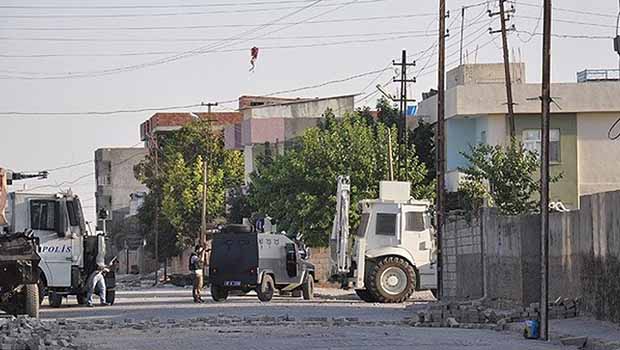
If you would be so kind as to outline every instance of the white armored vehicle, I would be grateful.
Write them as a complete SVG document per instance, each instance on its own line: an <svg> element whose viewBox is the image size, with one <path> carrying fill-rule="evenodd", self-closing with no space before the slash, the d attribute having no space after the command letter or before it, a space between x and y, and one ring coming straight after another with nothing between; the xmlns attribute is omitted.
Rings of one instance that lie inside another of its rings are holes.
<svg viewBox="0 0 620 350"><path fill-rule="evenodd" d="M428 202L410 199L410 182L381 181L379 199L363 200L358 204L361 214L361 221L358 229L353 237L349 232L349 214L350 178L341 175L338 179L337 200L337 208L330 240L332 278L341 282L345 288L352 287L361 299L368 302L399 303L405 301L417 290L430 290L435 294L437 289L435 239L431 223Z"/></svg>
<svg viewBox="0 0 620 350"><path fill-rule="evenodd" d="M52 194L40 194L12 192L8 194L8 204L6 208L7 225L3 229L8 232L22 232L31 231L38 241L40 261L38 268L39 276L39 293L41 300L47 294L51 307L59 307L62 303L63 297L69 295L76 295L79 304L85 304L87 287L86 282L90 274L96 269L98 264L104 264L105 248L104 235L91 235L87 233L85 222L79 197L70 193ZM109 303L114 303L115 291L115 275L112 270L105 276L107 288L106 299Z"/></svg>

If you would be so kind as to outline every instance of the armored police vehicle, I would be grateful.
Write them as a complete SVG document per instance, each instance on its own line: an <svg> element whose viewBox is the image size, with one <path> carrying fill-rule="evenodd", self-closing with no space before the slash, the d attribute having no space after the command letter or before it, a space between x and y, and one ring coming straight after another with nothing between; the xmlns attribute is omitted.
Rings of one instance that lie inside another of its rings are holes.
<svg viewBox="0 0 620 350"><path fill-rule="evenodd" d="M309 251L300 240L290 238L283 234L263 233L257 233L250 225L227 225L214 235L209 267L209 276L212 298L216 301L223 301L227 299L230 291L237 291L248 292L253 290L257 292L259 300L266 302L271 300L275 291L286 292L291 292L295 295L301 293L306 300L313 298L313 294L315 278L315 266L308 261Z"/></svg>

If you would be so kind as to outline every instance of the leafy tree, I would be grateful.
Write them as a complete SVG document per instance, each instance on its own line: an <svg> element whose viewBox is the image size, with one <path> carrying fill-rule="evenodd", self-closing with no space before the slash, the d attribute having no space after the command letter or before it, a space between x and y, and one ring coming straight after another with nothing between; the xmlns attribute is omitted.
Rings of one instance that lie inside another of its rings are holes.
<svg viewBox="0 0 620 350"><path fill-rule="evenodd" d="M535 196L540 190L540 181L535 176L539 168L539 159L536 153L525 149L518 140L513 140L509 145L505 146L498 145L494 146L483 144L472 147L469 154L462 153L471 165L464 169L459 169L466 174L466 180L461 184L459 189L465 195L466 210L475 211L483 204L484 200L488 200L490 205L496 206L503 215L518 215L530 213L536 210L539 205L539 199ZM562 175L551 178L549 182L556 182Z"/></svg>
<svg viewBox="0 0 620 350"><path fill-rule="evenodd" d="M428 123L420 120L417 127L413 130L411 135L409 138L412 142L420 161L425 164L425 165L428 170L425 183L429 184L434 182L436 177L436 163L435 145L434 136L435 138L434 124Z"/></svg>
<svg viewBox="0 0 620 350"><path fill-rule="evenodd" d="M368 118L361 113L346 116L338 121L331 112L327 111L324 119L317 127L306 130L296 145L292 147L283 155L275 157L269 166L262 166L253 174L249 197L252 207L261 214L268 215L276 220L279 228L291 232L303 232L309 244L322 247L328 243L336 202L335 195L338 175L348 175L351 179L351 203L356 203L361 199L376 198L378 194L379 181L389 179L388 133L391 134L392 148L396 149L396 138L397 128ZM417 198L430 198L432 187L424 184L426 169L418 160L413 147L408 149L407 157L410 165L408 173L399 173L394 156L395 178L412 182L412 195ZM355 227L359 222L359 215L354 208L351 212L351 226Z"/></svg>
<svg viewBox="0 0 620 350"><path fill-rule="evenodd" d="M160 253L174 245L177 249L191 245L198 236L201 224L202 199L205 180L203 176L203 164L207 161L207 205L208 221L225 217L226 188L240 186L243 180L243 157L239 151L224 150L223 136L219 133L214 133L208 121L199 120L191 123L181 129L159 137L158 142L159 172L155 172L155 160L150 156L134 169L137 177L150 189L139 216L146 227L153 225L148 220L154 220L155 204L159 205L160 215L160 237L166 237L166 242L160 242Z"/></svg>

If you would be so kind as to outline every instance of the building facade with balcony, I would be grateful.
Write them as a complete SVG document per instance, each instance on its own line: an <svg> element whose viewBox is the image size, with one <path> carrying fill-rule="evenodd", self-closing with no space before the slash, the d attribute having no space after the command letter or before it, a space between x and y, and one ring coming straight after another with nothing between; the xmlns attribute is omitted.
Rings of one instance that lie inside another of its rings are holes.
<svg viewBox="0 0 620 350"><path fill-rule="evenodd" d="M611 127L620 116L620 83L615 79L587 79L587 74L581 72L580 82L552 84L551 92L554 102L551 107L550 154L551 159L550 172L552 176L562 174L562 179L550 185L550 200L561 201L569 208L578 208L579 196L620 189L620 141L613 141L608 136ZM462 154L477 144L499 145L508 143L510 138L506 114L506 95L503 64L466 64L449 71L447 77L445 116L446 120L446 164L447 168L446 185L449 190L456 191L462 176L458 169L469 165ZM541 142L541 103L539 97L541 93L541 84L525 82L525 64L511 64L515 110L516 136L528 150L540 151ZM437 120L437 99L433 94L419 103L418 116L433 122Z"/></svg>

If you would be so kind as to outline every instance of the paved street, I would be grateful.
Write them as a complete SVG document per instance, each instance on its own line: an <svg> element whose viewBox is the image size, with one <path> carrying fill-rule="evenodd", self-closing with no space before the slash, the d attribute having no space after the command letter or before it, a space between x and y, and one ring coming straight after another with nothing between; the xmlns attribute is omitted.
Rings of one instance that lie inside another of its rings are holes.
<svg viewBox="0 0 620 350"><path fill-rule="evenodd" d="M296 349L306 347L313 349L434 349L497 349L501 346L502 350L519 349L560 349L557 345L525 340L514 333L493 331L438 328L417 328L401 323L413 313L405 307L413 303L391 305L369 304L357 300L350 295L339 294L325 290L317 290L323 296L311 302L289 297L275 297L271 303L260 303L253 295L232 297L225 303L215 303L210 300L200 306L191 302L191 290L174 288L157 288L159 289L119 292L115 306L90 308L79 307L72 299L60 309L44 308L42 314L43 319L62 319L88 322L88 326L83 327L77 340L93 349L151 349L155 350L201 348L216 349ZM275 317L294 321L286 325L271 322ZM335 318L346 318L351 321L340 325L334 322ZM233 317L233 322L219 319Z"/></svg>

